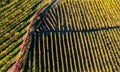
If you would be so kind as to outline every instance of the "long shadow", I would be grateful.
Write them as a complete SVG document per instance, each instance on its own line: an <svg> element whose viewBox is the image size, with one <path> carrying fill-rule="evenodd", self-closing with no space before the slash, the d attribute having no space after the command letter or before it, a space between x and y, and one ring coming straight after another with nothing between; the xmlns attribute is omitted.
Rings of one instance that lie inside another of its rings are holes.
<svg viewBox="0 0 120 72"><path fill-rule="evenodd" d="M51 32L55 33L59 33L58 32L65 34L63 33L70 32L90 32L97 31L95 32L103 30L108 30L118 28L120 28L120 26L115 26L113 27L109 27L105 28L107 27L96 29L84 30L47 30L49 31L42 30L37 32L42 33L43 33L47 34ZM33 32L35 32L34 30Z"/></svg>

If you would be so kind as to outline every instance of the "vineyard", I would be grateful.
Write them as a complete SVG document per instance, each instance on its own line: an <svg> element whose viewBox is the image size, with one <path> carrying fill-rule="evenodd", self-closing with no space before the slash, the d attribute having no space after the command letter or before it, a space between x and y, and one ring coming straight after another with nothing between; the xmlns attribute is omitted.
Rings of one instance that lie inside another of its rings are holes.
<svg viewBox="0 0 120 72"><path fill-rule="evenodd" d="M52 0L54 1L50 0L49 1L45 0L1 0L0 3L0 72L120 72L120 1L118 0Z"/></svg>

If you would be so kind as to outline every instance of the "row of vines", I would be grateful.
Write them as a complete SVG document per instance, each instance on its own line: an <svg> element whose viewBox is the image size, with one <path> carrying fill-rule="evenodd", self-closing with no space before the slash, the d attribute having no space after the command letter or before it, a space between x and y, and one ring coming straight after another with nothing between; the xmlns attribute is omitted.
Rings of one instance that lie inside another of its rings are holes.
<svg viewBox="0 0 120 72"><path fill-rule="evenodd" d="M25 33L26 33L26 29L29 24L29 20L33 14L34 14L37 9L40 3L41 5L42 3L42 1L38 0L14 0L12 1L8 4L2 7L1 5L0 10L0 72L4 72L8 70L13 66L17 59L17 55L18 55L20 49L19 46L20 46L22 42L22 38Z"/></svg>

